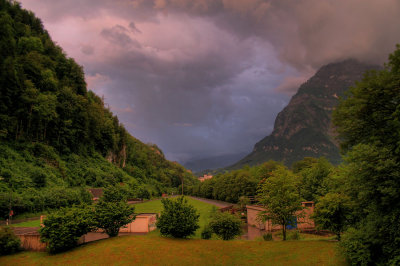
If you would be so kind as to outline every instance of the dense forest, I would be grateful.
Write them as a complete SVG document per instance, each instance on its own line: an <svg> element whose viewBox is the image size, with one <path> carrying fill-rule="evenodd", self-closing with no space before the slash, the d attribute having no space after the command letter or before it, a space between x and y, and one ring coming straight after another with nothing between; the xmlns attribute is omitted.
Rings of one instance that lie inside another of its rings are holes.
<svg viewBox="0 0 400 266"><path fill-rule="evenodd" d="M236 203L243 201L243 197L256 197L258 186L276 170L281 167L284 167L283 163L273 161L269 161L259 165L251 167L247 166L241 169L219 174L212 178L190 187L190 192L196 196ZM291 170L287 169L297 176L299 183L299 194L304 201L317 201L319 196L322 196L327 191L334 181L337 170L328 160L323 157L319 158L306 157L302 160L294 163Z"/></svg>
<svg viewBox="0 0 400 266"><path fill-rule="evenodd" d="M1 217L7 216L11 207L16 215L25 212L36 212L90 200L86 187L104 187L121 183L128 187L132 197L142 197L147 198L174 191L184 179L185 184L194 184L196 180L191 173L178 164L166 160L161 150L155 144L144 144L130 135L119 121L105 105L103 99L87 89L83 69L58 46L52 40L39 19L32 12L22 9L16 1L0 0L0 195Z"/></svg>

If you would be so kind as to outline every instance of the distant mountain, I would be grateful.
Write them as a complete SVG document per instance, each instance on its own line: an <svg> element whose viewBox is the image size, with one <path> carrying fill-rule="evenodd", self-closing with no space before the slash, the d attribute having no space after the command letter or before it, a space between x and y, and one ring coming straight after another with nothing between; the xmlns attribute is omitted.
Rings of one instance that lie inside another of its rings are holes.
<svg viewBox="0 0 400 266"><path fill-rule="evenodd" d="M294 162L302 159L305 157L325 157L334 164L339 164L340 158L338 145L335 141L333 128L331 124L331 117L332 111L338 103L338 99L357 81L361 79L366 70L380 69L381 67L377 65L366 64L353 59L349 59L341 62L328 64L320 68L315 75L306 82L300 86L299 90L291 99L289 103L278 115L275 121L274 129L271 134L255 144L253 151L245 157L233 165L227 168L228 170L241 168L245 165L255 165L269 160L282 161L286 165L290 166Z"/></svg>
<svg viewBox="0 0 400 266"><path fill-rule="evenodd" d="M183 164L184 167L191 170L195 173L197 173L206 170L211 170L228 166L235 162L246 155L246 153L240 153L236 154L229 154L209 157L191 160L184 163Z"/></svg>

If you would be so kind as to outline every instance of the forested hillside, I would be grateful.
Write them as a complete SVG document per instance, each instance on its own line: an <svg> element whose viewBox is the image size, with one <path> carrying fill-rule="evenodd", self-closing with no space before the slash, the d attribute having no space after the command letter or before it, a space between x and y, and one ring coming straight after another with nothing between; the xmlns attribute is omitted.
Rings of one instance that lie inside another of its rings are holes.
<svg viewBox="0 0 400 266"><path fill-rule="evenodd" d="M180 185L183 178L187 185L196 182L193 176L180 165L167 161L159 148L152 144L144 144L130 135L119 121L105 105L102 99L87 89L83 69L58 46L53 41L39 19L31 12L23 9L14 1L0 0L0 196L1 216L5 216L11 206L17 213L61 207L89 199L85 187L102 187L119 183L126 183L132 196L147 197L171 190Z"/></svg>

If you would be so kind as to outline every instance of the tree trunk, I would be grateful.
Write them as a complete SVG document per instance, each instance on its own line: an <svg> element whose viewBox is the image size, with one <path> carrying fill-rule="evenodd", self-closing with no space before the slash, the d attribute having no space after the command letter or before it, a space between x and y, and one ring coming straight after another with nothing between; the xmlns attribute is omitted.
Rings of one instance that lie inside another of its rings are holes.
<svg viewBox="0 0 400 266"><path fill-rule="evenodd" d="M286 239L286 224L281 225L284 227L282 229L283 237L284 242Z"/></svg>
<svg viewBox="0 0 400 266"><path fill-rule="evenodd" d="M337 240L340 241L341 239L341 235L339 231L337 234Z"/></svg>

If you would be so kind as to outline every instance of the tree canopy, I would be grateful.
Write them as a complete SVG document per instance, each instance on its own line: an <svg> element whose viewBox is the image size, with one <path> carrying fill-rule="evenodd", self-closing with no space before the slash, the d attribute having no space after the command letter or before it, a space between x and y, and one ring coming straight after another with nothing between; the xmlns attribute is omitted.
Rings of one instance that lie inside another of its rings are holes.
<svg viewBox="0 0 400 266"><path fill-rule="evenodd" d="M337 109L334 113L334 123L336 124L345 158L345 162L341 171L346 184L343 188L355 205L353 229L347 235L343 242L344 250L353 263L371 263L393 265L400 263L399 245L400 246L400 195L400 59L400 45L389 57L389 61L382 71L375 71L367 73L362 81L350 89L347 98L342 99Z"/></svg>
<svg viewBox="0 0 400 266"><path fill-rule="evenodd" d="M294 217L295 217L299 214L295 214L302 209L300 196L298 190L298 179L292 172L283 166L281 166L272 172L270 177L269 177L259 186L257 196L259 203L265 207L266 211L260 213L260 217L264 220L271 220L273 224L277 224L282 226L283 240L286 240L286 225L292 225Z"/></svg>

